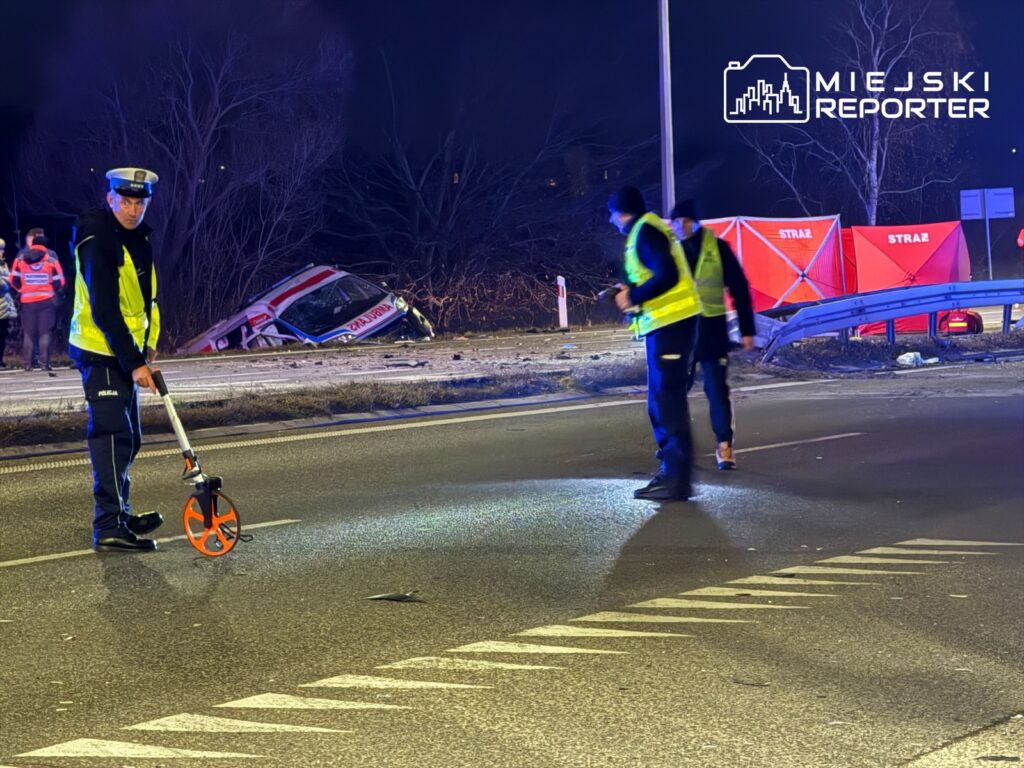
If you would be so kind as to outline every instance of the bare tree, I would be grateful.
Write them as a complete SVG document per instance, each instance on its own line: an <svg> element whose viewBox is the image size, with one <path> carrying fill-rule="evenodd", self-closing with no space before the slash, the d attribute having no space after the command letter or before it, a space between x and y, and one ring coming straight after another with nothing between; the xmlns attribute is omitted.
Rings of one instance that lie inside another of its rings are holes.
<svg viewBox="0 0 1024 768"><path fill-rule="evenodd" d="M298 262L321 221L325 166L341 144L340 116L350 62L346 51L327 40L285 66L270 65L251 35L238 28L198 43L188 35L174 36L133 71L133 77L112 79L92 92L71 122L41 119L25 150L22 165L33 208L72 214L96 202L104 171L115 164L134 163L155 169L161 177L150 215L164 295L176 297L164 307L170 339L175 344L229 311L266 280Z"/></svg>
<svg viewBox="0 0 1024 768"><path fill-rule="evenodd" d="M855 207L869 226L877 223L881 211L902 212L906 201L920 201L928 188L953 182L957 176L953 121L886 119L875 113L859 119L831 119L758 131L741 131L745 143L754 150L762 166L788 192L787 200L795 204L806 216ZM963 54L963 42L955 33L939 28L937 18L953 28L954 9L943 7L940 12L932 2L907 2L903 0L851 0L850 17L836 25L837 62L845 72L854 72L862 85L868 71L903 77L910 71L936 68L936 64L953 65ZM856 95L848 90L839 96Z"/></svg>

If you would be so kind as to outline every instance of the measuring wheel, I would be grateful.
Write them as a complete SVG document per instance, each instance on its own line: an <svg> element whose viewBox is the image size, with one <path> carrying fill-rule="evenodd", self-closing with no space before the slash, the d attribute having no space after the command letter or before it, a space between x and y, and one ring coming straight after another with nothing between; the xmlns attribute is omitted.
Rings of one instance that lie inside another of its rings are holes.
<svg viewBox="0 0 1024 768"><path fill-rule="evenodd" d="M213 557L224 555L232 549L240 539L241 529L239 517L232 500L220 491L211 491L209 495L209 523L204 512L204 494L198 493L190 496L184 508L183 523L186 536L191 545L202 554Z"/></svg>

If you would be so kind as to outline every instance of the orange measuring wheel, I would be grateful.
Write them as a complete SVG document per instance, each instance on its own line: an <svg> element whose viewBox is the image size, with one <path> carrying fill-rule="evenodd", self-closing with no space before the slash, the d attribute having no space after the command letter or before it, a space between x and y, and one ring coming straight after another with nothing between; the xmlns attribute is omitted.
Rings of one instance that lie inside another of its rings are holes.
<svg viewBox="0 0 1024 768"><path fill-rule="evenodd" d="M220 491L213 491L210 496L209 524L203 509L203 501L199 495L190 496L184 508L183 523L186 536L190 544L204 555L215 557L228 553L241 539L241 527L239 517L232 500Z"/></svg>

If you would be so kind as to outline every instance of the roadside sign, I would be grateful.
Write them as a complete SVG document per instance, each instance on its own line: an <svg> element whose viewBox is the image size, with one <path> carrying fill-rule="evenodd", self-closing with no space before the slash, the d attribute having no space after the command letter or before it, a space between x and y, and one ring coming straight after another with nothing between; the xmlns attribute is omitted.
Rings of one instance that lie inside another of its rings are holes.
<svg viewBox="0 0 1024 768"><path fill-rule="evenodd" d="M985 212L988 218L1012 218L1015 216L1014 201L1014 191L1012 187L1007 188L992 188L984 190L985 200Z"/></svg>
<svg viewBox="0 0 1024 768"><path fill-rule="evenodd" d="M984 218L982 203L982 190L978 189L960 191L960 220L979 220Z"/></svg>
<svg viewBox="0 0 1024 768"><path fill-rule="evenodd" d="M1012 187L1006 188L991 188L968 190L960 190L960 200L961 220L985 220L989 278L993 280L993 273L991 251L991 241L989 221L993 218L1013 218L1015 214L1013 195L1014 191Z"/></svg>

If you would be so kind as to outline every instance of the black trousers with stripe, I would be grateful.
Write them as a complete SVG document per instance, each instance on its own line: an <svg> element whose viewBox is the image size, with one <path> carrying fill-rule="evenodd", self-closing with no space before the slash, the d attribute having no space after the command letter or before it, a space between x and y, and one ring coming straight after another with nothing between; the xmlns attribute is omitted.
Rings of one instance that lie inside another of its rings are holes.
<svg viewBox="0 0 1024 768"><path fill-rule="evenodd" d="M110 363L88 362L80 361L79 366L88 407L87 441L94 477L93 494L95 502L94 523L94 539L127 533L126 523L131 511L129 469L140 449L142 441L138 387L112 357Z"/></svg>

